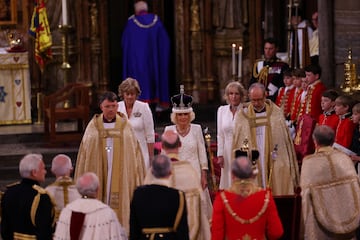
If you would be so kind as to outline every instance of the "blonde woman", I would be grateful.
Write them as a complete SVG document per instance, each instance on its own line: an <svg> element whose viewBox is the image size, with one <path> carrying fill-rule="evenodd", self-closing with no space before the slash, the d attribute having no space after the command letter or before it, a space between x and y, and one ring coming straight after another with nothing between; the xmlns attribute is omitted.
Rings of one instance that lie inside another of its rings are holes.
<svg viewBox="0 0 360 240"><path fill-rule="evenodd" d="M242 103L247 93L241 83L233 81L233 82L228 83L225 89L224 99L226 100L227 104L218 108L217 115L217 150L218 162L221 167L220 189L228 189L231 185L231 163L234 158L232 151L232 142L234 125L234 121L236 113L242 108Z"/></svg>
<svg viewBox="0 0 360 240"><path fill-rule="evenodd" d="M122 101L120 101L118 107L118 111L126 115L134 131L136 137L140 145L143 156L146 169L150 168L150 160L154 155L154 147L155 137L153 117L148 103L142 102L137 99L141 92L140 87L138 81L132 78L128 78L119 85L118 92L120 93L118 94Z"/></svg>

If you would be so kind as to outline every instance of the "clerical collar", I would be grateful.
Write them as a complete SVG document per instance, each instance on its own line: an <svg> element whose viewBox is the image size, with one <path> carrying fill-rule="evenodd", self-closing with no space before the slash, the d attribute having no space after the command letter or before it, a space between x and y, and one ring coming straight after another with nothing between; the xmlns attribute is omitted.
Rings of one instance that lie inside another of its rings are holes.
<svg viewBox="0 0 360 240"><path fill-rule="evenodd" d="M116 117L113 119L109 121L110 120L107 120L103 115L103 122L106 123L112 123L116 122Z"/></svg>
<svg viewBox="0 0 360 240"><path fill-rule="evenodd" d="M333 110L326 111L325 110L323 114L326 116L329 116L335 113L335 110L332 109Z"/></svg>
<svg viewBox="0 0 360 240"><path fill-rule="evenodd" d="M351 112L348 112L342 115L339 115L340 120L344 120L346 118L352 117L350 116L352 115Z"/></svg>

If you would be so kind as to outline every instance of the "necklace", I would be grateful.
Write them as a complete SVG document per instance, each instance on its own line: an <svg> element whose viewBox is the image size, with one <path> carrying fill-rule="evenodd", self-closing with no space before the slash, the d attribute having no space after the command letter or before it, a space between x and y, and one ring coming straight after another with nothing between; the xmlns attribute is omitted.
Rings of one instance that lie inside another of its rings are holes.
<svg viewBox="0 0 360 240"><path fill-rule="evenodd" d="M189 133L190 129L190 124L185 130L181 130L177 127L179 126L176 126L176 130L179 135L183 137L184 137Z"/></svg>

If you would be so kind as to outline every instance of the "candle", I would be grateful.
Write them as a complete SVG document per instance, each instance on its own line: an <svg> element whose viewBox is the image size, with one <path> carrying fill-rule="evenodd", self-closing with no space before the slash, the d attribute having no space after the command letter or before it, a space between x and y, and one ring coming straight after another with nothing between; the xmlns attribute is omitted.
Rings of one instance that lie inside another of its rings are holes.
<svg viewBox="0 0 360 240"><path fill-rule="evenodd" d="M238 77L241 78L242 76L242 46L239 46L238 61Z"/></svg>
<svg viewBox="0 0 360 240"><path fill-rule="evenodd" d="M235 55L235 51L236 45L234 44L232 44L232 75L235 75L236 73L236 65L235 61L236 63Z"/></svg>
<svg viewBox="0 0 360 240"><path fill-rule="evenodd" d="M63 25L67 25L68 24L67 11L67 0L62 0L62 21Z"/></svg>

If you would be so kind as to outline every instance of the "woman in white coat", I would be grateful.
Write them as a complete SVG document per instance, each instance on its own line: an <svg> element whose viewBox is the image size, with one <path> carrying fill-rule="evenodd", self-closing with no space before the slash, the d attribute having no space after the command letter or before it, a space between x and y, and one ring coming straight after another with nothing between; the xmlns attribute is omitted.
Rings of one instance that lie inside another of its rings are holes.
<svg viewBox="0 0 360 240"><path fill-rule="evenodd" d="M140 87L138 81L132 78L128 78L120 84L118 89L119 95L122 100L119 102L118 111L126 115L134 131L136 137L140 145L144 160L144 163L147 170L150 166L150 160L154 155L154 148L155 136L153 116L148 103L142 102L137 99L141 92Z"/></svg>
<svg viewBox="0 0 360 240"><path fill-rule="evenodd" d="M224 98L228 104L218 108L217 115L217 152L218 162L221 168L220 186L218 187L221 189L228 189L231 185L231 163L234 158L232 151L232 141L233 135L234 121L236 114L242 106L242 102L243 102L246 95L246 91L240 82L233 81L226 85L225 91Z"/></svg>

